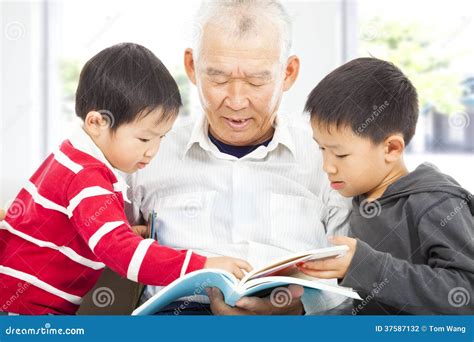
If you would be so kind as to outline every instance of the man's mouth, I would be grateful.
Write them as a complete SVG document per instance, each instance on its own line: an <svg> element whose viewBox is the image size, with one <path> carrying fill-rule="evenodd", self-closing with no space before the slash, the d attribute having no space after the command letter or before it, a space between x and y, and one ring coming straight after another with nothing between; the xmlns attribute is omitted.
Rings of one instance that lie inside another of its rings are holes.
<svg viewBox="0 0 474 342"><path fill-rule="evenodd" d="M247 127L251 120L251 118L238 119L236 118L230 118L224 117L224 119L229 127L235 130L243 130Z"/></svg>

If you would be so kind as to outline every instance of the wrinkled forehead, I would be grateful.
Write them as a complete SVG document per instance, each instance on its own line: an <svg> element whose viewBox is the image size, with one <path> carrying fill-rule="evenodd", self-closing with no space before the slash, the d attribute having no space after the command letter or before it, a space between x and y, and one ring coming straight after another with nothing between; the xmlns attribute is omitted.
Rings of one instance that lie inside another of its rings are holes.
<svg viewBox="0 0 474 342"><path fill-rule="evenodd" d="M238 67L248 69L265 69L272 71L280 66L280 59L281 47L279 44L279 34L274 25L268 22L260 25L253 30L248 32L244 35L239 35L223 25L219 24L207 24L203 29L201 38L202 40L199 59L198 57L198 68L202 70L211 67L219 67L234 68Z"/></svg>

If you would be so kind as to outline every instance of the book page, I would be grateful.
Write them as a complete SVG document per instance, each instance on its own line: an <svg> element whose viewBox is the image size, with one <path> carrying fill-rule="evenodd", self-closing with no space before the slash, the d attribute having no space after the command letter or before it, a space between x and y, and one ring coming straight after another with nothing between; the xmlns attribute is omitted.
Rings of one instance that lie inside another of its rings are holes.
<svg viewBox="0 0 474 342"><path fill-rule="evenodd" d="M318 249L297 253L275 260L266 267L254 270L245 275L239 284L241 286L248 281L254 279L270 276L284 276L294 272L297 270L296 264L307 261L343 255L347 252L348 246L342 245L344 246L336 246Z"/></svg>

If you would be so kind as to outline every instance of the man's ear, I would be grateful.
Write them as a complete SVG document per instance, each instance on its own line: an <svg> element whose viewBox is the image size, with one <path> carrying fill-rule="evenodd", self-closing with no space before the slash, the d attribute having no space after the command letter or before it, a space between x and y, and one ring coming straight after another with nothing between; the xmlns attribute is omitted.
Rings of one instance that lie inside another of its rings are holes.
<svg viewBox="0 0 474 342"><path fill-rule="evenodd" d="M196 85L196 78L195 67L194 62L193 51L190 47L185 50L184 57L184 67L187 75L190 81L195 85Z"/></svg>
<svg viewBox="0 0 474 342"><path fill-rule="evenodd" d="M290 89L296 80L298 76L300 67L300 62L299 58L295 55L293 55L288 58L285 71L285 77L283 85L283 90L286 91Z"/></svg>
<svg viewBox="0 0 474 342"><path fill-rule="evenodd" d="M102 116L102 114L96 111L90 111L86 116L85 120L84 121L84 128L88 134L94 137L99 137L104 131L109 129L110 125L108 120Z"/></svg>
<svg viewBox="0 0 474 342"><path fill-rule="evenodd" d="M384 140L384 144L385 160L390 163L393 162L398 161L402 156L405 149L405 144L403 136L400 134L395 134L390 136Z"/></svg>

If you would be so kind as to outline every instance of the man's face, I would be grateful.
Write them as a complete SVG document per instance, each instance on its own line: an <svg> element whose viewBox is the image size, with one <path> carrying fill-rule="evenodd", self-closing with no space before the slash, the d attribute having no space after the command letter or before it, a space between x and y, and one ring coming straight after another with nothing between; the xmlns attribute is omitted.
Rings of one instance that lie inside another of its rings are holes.
<svg viewBox="0 0 474 342"><path fill-rule="evenodd" d="M196 82L203 107L210 125L209 129L213 136L225 143L237 146L255 145L271 138L273 134L273 124L284 88L285 66L281 64L280 55L279 37L275 29L270 26L261 30L260 34L244 38L229 39L228 35L221 33L219 26L207 25L204 32L200 55L195 63Z"/></svg>
<svg viewBox="0 0 474 342"><path fill-rule="evenodd" d="M370 195L383 181L388 172L388 166L385 161L384 144L373 144L370 139L361 137L353 133L351 128L346 126L337 128L333 126L319 125L318 123L312 122L313 135L314 139L318 144L322 152L323 158L323 170L326 172L331 183L331 187L336 190L342 195L346 197L351 197L364 194Z"/></svg>

